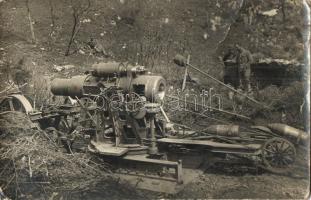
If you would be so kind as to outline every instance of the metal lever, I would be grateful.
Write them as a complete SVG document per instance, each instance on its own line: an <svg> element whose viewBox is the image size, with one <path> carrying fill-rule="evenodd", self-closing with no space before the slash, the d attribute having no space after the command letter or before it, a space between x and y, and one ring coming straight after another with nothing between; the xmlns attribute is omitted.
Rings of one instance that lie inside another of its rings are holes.
<svg viewBox="0 0 311 200"><path fill-rule="evenodd" d="M245 97L249 100L265 108L272 109L269 106L265 105L264 105L260 102L254 99L239 91L227 85L221 81L215 78L209 74L201 70L194 66L189 63L188 64L186 60L182 55L178 54L177 54L173 60L175 64L176 64L181 67L185 67L188 66L202 74L213 80L218 83L235 92Z"/></svg>

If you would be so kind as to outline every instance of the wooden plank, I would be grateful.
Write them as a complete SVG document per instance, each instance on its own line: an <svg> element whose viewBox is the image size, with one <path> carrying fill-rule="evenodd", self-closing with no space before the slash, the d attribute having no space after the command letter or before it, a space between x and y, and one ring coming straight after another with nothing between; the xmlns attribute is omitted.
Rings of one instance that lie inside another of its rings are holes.
<svg viewBox="0 0 311 200"><path fill-rule="evenodd" d="M148 163L161 165L173 167L177 167L179 163L165 160L151 159L146 157L146 155L127 155L123 157L123 159L133 161Z"/></svg>
<svg viewBox="0 0 311 200"><path fill-rule="evenodd" d="M163 139L158 139L157 142L164 143L176 144L189 145L197 145L204 146L212 148L216 148L233 149L242 149L253 150L257 150L262 146L259 144L246 144L248 145L240 144L232 144L222 143L205 140L199 140L183 139L165 138L161 138Z"/></svg>

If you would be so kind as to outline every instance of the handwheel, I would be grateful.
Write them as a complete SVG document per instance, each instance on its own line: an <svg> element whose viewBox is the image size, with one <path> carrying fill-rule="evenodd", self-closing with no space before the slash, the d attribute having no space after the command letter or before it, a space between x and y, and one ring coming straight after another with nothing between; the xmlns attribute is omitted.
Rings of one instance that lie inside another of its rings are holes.
<svg viewBox="0 0 311 200"><path fill-rule="evenodd" d="M294 145L286 139L280 138L275 137L275 138L270 139L265 142L262 147L262 158L264 166L266 169L274 173L287 173L292 167L295 161L296 155L296 150Z"/></svg>
<svg viewBox="0 0 311 200"><path fill-rule="evenodd" d="M93 122L96 118L97 113L96 110L97 106L96 102L92 99L88 97L81 97L83 98L79 99L81 107L82 107L80 114L79 121L80 125L81 125L85 128L89 128L95 125Z"/></svg>
<svg viewBox="0 0 311 200"><path fill-rule="evenodd" d="M92 109L96 108L96 102L92 99L88 97L82 97L80 100L81 103L83 107L88 109Z"/></svg>
<svg viewBox="0 0 311 200"><path fill-rule="evenodd" d="M145 99L138 94L133 92L132 92L127 95L126 96L126 103L125 101L126 110L132 113L139 112L144 106L146 102Z"/></svg>

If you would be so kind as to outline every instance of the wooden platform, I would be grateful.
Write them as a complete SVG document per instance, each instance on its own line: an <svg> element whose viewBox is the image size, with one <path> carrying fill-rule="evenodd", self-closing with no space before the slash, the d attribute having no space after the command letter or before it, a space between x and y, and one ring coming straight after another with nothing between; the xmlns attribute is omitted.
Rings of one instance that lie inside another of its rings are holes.
<svg viewBox="0 0 311 200"><path fill-rule="evenodd" d="M114 144L100 143L94 142L96 141L91 141L91 145L89 149L91 149L90 150L103 155L112 156L121 156L127 153L130 150L127 148L119 147L115 147Z"/></svg>
<svg viewBox="0 0 311 200"><path fill-rule="evenodd" d="M183 169L183 184L180 184L175 181L170 180L166 180L162 178L155 178L143 176L138 176L135 174L118 174L118 175L121 179L121 181L125 181L126 184L130 184L132 187L144 190L158 192L170 194L175 194L179 192L186 187L190 183L198 178L203 172L204 171L192 169Z"/></svg>
<svg viewBox="0 0 311 200"><path fill-rule="evenodd" d="M169 161L165 160L153 159L147 157L147 155L128 155L123 157L124 160L134 161L137 162L141 162L153 165L160 165L158 166L173 168L175 171L175 180L176 182L181 184L183 181L182 174L182 162L181 160L177 162Z"/></svg>

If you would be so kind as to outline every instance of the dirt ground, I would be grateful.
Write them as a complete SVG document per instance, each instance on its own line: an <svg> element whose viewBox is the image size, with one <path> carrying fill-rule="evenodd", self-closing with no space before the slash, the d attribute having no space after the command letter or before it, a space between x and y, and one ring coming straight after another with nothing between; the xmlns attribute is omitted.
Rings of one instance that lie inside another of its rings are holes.
<svg viewBox="0 0 311 200"><path fill-rule="evenodd" d="M289 175L279 175L270 173L259 169L255 169L254 166L250 166L246 167L242 165L237 166L233 166L230 164L224 164L206 169L205 172L191 182L183 186L182 187L181 191L175 194L166 194L136 189L130 198L139 199L305 199L309 196L310 184L310 179L308 169L302 166L301 160L300 160L293 171L295 171ZM105 193L93 191L93 189L84 193L85 194L79 197L82 199L95 199L108 198ZM124 190L124 186L120 185L115 187L111 187L111 194L116 190ZM303 166L306 166L307 157L306 155ZM124 194L120 193L120 198L124 198ZM126 190L128 193L132 189Z"/></svg>
<svg viewBox="0 0 311 200"><path fill-rule="evenodd" d="M233 166L229 164L221 164L207 169L204 174L200 176L200 178L187 186L186 186L184 190L177 194L172 196L172 198L195 198L232 199L306 199L309 195L310 186L309 166L308 168L309 153L300 149L298 161L289 175L279 175L270 173L266 171L254 168L254 166L248 166L249 168L242 165Z"/></svg>
<svg viewBox="0 0 311 200"><path fill-rule="evenodd" d="M298 179L268 174L256 175L233 176L227 175L222 175L216 174L210 173L212 174L205 174L197 181L196 181L188 186L187 185L185 190L178 194L173 196L173 198L196 198L231 199L252 199L256 198L261 199L305 199L309 194L309 182L308 178L303 177Z"/></svg>

